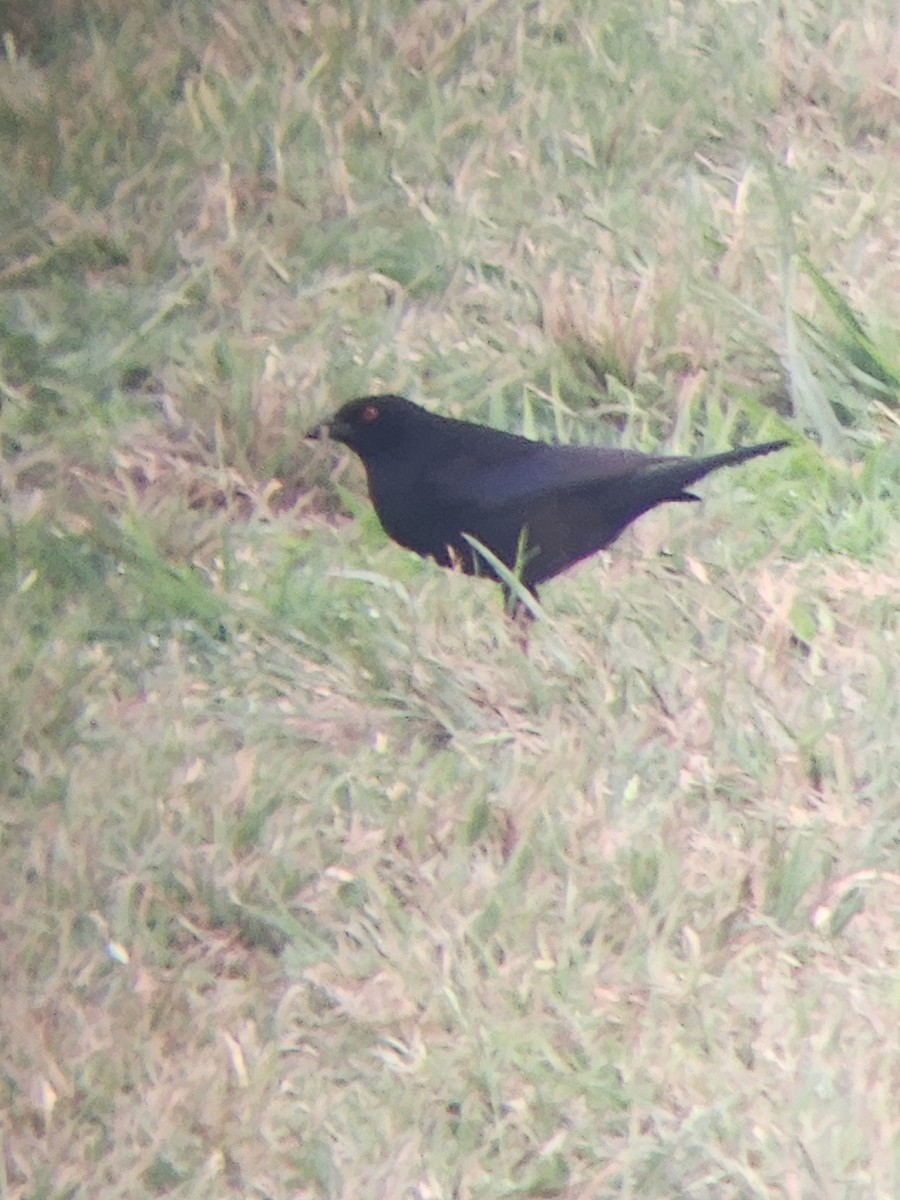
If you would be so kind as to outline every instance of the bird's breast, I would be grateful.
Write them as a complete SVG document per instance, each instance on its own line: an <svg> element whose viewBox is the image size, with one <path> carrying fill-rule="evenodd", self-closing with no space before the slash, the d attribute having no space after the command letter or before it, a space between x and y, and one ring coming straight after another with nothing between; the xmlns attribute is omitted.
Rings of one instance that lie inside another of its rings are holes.
<svg viewBox="0 0 900 1200"><path fill-rule="evenodd" d="M395 468L379 464L380 469L368 469L369 494L379 520L386 533L400 544L421 554L432 554L439 543L445 522L442 517L440 499L436 495L433 483L423 471L414 469L412 464L402 463Z"/></svg>

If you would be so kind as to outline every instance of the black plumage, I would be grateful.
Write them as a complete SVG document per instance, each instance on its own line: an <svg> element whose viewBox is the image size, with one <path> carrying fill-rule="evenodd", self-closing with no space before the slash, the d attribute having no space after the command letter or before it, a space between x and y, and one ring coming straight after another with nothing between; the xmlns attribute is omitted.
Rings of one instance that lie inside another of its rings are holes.
<svg viewBox="0 0 900 1200"><path fill-rule="evenodd" d="M494 574L463 535L471 534L510 569L518 568L522 583L535 595L537 587L576 562L610 545L634 519L661 503L699 500L686 489L714 470L778 450L789 443L779 440L703 457L656 456L625 449L554 445L431 413L401 396L385 395L360 398L345 404L325 426L331 436L357 453L366 469L370 497L385 532L400 544L445 566L458 565L468 574Z"/></svg>

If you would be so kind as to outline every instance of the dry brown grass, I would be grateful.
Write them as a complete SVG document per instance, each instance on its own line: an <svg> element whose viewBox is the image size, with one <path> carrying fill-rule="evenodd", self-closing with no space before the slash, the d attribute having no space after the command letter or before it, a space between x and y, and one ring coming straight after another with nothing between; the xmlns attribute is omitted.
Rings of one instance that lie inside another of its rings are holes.
<svg viewBox="0 0 900 1200"><path fill-rule="evenodd" d="M8 167L0 198L0 481L7 520L0 543L0 828L2 1194L10 1196L472 1197L891 1198L897 1195L898 697L896 393L896 31L890 7L872 0L855 16L745 4L635 13L633 6L252 3L203 7L88 4L6 15L20 52L0 64L0 136ZM794 429L799 448L708 485L702 508L652 514L613 549L550 587L525 655L492 587L426 565L384 540L366 502L359 466L303 442L304 430L351 395L384 388L519 431L687 450ZM828 457L803 435L828 413L840 433ZM800 250L836 291L796 266ZM854 312L872 344L852 342Z"/></svg>

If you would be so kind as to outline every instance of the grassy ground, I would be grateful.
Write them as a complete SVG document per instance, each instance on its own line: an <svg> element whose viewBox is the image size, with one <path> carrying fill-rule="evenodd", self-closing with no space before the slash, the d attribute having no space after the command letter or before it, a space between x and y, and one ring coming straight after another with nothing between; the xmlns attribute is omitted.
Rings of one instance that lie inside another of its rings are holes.
<svg viewBox="0 0 900 1200"><path fill-rule="evenodd" d="M900 1192L900 646L898 642L900 295L900 36L894 4L687 4L224 0L220 4L72 2L0 9L7 36L0 68L0 486L0 655L1 1195L11 1197L500 1197L893 1200ZM386 542L369 510L358 465L300 434L351 395L390 388L452 414L569 439L693 451L788 434L797 448L707 482L705 505L652 514L607 555L551 584L526 656L505 624L496 588L441 572Z"/></svg>

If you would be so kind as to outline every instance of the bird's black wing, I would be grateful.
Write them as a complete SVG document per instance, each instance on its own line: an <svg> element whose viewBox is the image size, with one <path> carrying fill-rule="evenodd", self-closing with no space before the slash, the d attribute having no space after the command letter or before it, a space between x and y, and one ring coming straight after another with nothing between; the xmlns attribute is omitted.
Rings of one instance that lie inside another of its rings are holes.
<svg viewBox="0 0 900 1200"><path fill-rule="evenodd" d="M524 582L531 588L612 541L631 518L630 481L659 460L632 450L548 445L518 439L510 442L473 446L470 451L448 456L434 472L431 483L441 502L442 512L456 533L469 533L494 552L510 569L519 564ZM485 570L473 557L470 545L458 537L445 537L467 569ZM524 561L518 561L524 532Z"/></svg>
<svg viewBox="0 0 900 1200"><path fill-rule="evenodd" d="M511 568L517 563L523 530L526 541L524 562L520 562L523 581L532 588L583 558L611 544L632 521L660 503L697 500L685 488L714 470L779 448L785 443L768 443L701 458L647 455L631 450L584 447L557 447L540 443L525 443L501 459L447 463L447 473L439 472L438 486L454 511L455 527L475 536Z"/></svg>
<svg viewBox="0 0 900 1200"><path fill-rule="evenodd" d="M462 449L443 462L434 474L434 486L449 503L493 510L502 510L562 489L577 488L626 477L639 468L658 462L673 462L681 460L658 458L627 449L575 446L558 446L516 438L489 445L483 442Z"/></svg>

